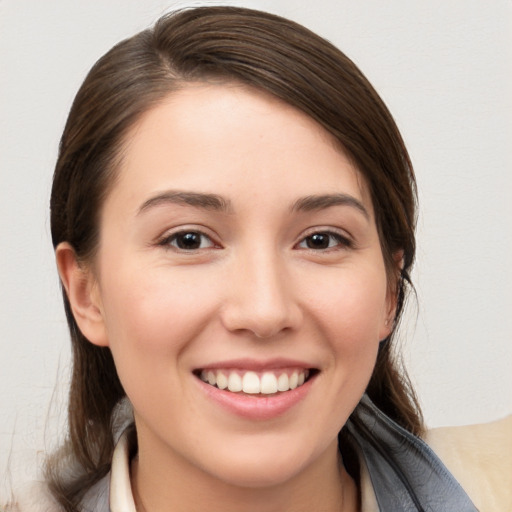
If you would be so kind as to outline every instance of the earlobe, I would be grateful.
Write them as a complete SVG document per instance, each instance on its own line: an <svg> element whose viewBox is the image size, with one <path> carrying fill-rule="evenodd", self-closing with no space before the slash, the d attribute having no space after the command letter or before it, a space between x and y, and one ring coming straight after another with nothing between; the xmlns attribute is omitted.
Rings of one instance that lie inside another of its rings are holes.
<svg viewBox="0 0 512 512"><path fill-rule="evenodd" d="M396 311L397 309L400 286L400 281L404 264L404 250L400 250L393 253L394 269L394 278L388 285L387 308L386 317L385 317L381 332L381 339L387 338L392 332L395 326Z"/></svg>
<svg viewBox="0 0 512 512"><path fill-rule="evenodd" d="M393 331L395 322L395 318L397 301L397 297L396 293L390 291L388 296L386 312L381 328L379 339L381 341L389 337L389 336Z"/></svg>
<svg viewBox="0 0 512 512"><path fill-rule="evenodd" d="M103 315L101 301L98 291L97 281L90 269L83 268L78 261L74 250L69 243L65 242L58 245L56 252L56 260L59 274L71 307L74 318L82 334L92 343L99 346L108 346L108 340Z"/></svg>
<svg viewBox="0 0 512 512"><path fill-rule="evenodd" d="M384 321L380 331L379 340L380 341L387 339L393 330L394 322L394 317L395 316L391 317L388 316Z"/></svg>

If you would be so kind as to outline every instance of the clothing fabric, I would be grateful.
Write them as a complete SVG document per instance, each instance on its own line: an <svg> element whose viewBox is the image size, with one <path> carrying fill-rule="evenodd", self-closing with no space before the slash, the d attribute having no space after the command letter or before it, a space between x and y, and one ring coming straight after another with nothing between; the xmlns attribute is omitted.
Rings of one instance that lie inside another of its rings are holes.
<svg viewBox="0 0 512 512"><path fill-rule="evenodd" d="M365 395L347 424L353 447L358 454L360 465L361 512L512 512L512 417L485 425L436 429L427 433L425 440L421 440L403 429L384 414ZM118 442L113 456L111 472L88 491L83 501L84 512L136 512L130 481L130 459L132 450L129 432L125 431ZM21 506L20 512L53 511L56 507L44 506L39 499L39 507Z"/></svg>
<svg viewBox="0 0 512 512"><path fill-rule="evenodd" d="M471 512L478 512L476 507L454 477L426 443L401 427L384 414L365 396L350 419L347 426L365 463L379 511L422 512L444 512L448 511Z"/></svg>

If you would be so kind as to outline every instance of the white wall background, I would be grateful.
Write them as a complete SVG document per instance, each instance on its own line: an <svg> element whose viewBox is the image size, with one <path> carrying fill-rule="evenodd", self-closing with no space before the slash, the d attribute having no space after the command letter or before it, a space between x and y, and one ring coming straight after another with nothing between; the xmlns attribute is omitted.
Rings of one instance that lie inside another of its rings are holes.
<svg viewBox="0 0 512 512"><path fill-rule="evenodd" d="M411 152L419 183L421 208L418 261L415 276L418 292L418 320L411 311L405 353L429 426L487 421L512 411L512 112L512 2L508 0L393 0L385 3L380 0L243 0L230 3L268 10L297 20L334 42L362 68L392 110ZM9 486L9 473L15 481L32 476L58 417L69 366L68 339L50 240L47 204L58 142L72 98L91 64L117 41L149 26L162 13L185 2L147 0L0 0L0 488ZM50 409L52 393L57 396Z"/></svg>

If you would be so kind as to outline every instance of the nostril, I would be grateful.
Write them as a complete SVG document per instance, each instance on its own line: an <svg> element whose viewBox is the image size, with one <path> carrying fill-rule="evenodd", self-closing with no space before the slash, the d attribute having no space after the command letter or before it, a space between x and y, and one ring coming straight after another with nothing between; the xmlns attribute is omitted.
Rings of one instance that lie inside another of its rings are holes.
<svg viewBox="0 0 512 512"><path fill-rule="evenodd" d="M264 328L258 327L250 329L253 334L254 334L256 338L261 339L266 339L274 337L278 334L284 331L288 330L288 327L274 326L276 327L272 327Z"/></svg>
<svg viewBox="0 0 512 512"><path fill-rule="evenodd" d="M222 322L225 328L230 331L247 331L259 339L269 339L288 331L298 329L302 320L302 311L294 296L283 286L276 284L283 279L276 276L274 272L266 277L256 276L253 280L247 277L243 280L245 285L236 284L224 302L220 313Z"/></svg>

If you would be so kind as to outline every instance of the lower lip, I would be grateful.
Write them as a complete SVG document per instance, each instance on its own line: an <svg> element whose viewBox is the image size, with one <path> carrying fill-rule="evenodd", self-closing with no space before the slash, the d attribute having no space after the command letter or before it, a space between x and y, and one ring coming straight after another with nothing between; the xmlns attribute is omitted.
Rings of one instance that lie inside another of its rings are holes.
<svg viewBox="0 0 512 512"><path fill-rule="evenodd" d="M200 380L199 378L196 379L202 390L207 394L208 398L212 400L235 415L254 420L268 420L281 416L298 404L304 399L310 390L315 377L314 375L306 382L295 389L273 395L256 395L237 393L233 393L225 390L221 390Z"/></svg>

